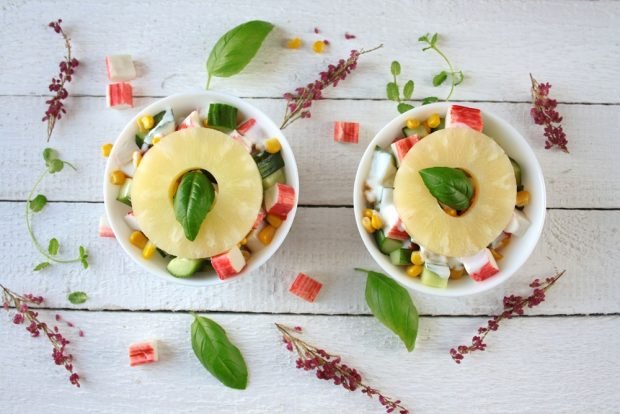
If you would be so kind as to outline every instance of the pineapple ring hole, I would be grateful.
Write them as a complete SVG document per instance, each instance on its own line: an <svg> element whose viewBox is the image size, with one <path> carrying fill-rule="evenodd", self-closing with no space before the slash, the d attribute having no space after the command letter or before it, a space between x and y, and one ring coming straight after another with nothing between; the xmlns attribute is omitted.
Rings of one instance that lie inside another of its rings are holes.
<svg viewBox="0 0 620 414"><path fill-rule="evenodd" d="M449 210L455 210L447 206L446 206L437 200L438 204L444 213L452 217L460 217L464 215L471 210L478 198L478 188L479 186L478 182L471 172L463 168L457 168L464 172L472 185L473 189L473 193L471 198L469 207L467 209L460 211L456 211L456 216L451 215Z"/></svg>
<svg viewBox="0 0 620 414"><path fill-rule="evenodd" d="M206 170L201 168L189 168L177 174L170 184L168 193L171 204L172 202L177 190L181 180L184 175L189 172L198 170L204 173L212 184L214 189L215 194L214 205L217 200L218 190L219 188L217 178L213 174Z"/></svg>

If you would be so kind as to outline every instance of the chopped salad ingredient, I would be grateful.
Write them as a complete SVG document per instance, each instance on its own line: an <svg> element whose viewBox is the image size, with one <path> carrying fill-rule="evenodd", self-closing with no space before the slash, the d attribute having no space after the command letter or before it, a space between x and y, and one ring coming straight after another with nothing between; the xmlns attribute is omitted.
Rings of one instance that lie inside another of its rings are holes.
<svg viewBox="0 0 620 414"><path fill-rule="evenodd" d="M123 54L125 55L116 55L106 56L106 66L108 79L113 82L124 82L132 80L136 78L136 70L131 55Z"/></svg>
<svg viewBox="0 0 620 414"><path fill-rule="evenodd" d="M323 284L319 282L307 275L303 273L299 273L289 288L289 292L309 302L314 302L322 288Z"/></svg>

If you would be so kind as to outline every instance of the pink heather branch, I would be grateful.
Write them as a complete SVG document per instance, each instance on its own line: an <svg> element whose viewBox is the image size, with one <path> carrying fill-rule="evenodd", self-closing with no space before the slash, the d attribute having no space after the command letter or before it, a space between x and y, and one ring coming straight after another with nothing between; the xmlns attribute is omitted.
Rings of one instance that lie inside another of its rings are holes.
<svg viewBox="0 0 620 414"><path fill-rule="evenodd" d="M548 96L551 86L549 83L538 83L530 73L531 83L531 90L533 106L530 111L532 118L537 125L544 125L544 135L547 139L545 143L545 148L549 149L556 145L562 150L567 153L569 152L567 146L567 139L562 127L560 124L563 119L556 110L558 100L552 99Z"/></svg>
<svg viewBox="0 0 620 414"><path fill-rule="evenodd" d="M499 315L495 316L487 322L487 326L478 328L478 335L474 336L470 345L461 345L450 350L450 354L453 360L458 364L460 364L465 355L477 351L484 351L487 345L484 341L487 335L492 331L497 331L499 327L500 322L505 319L510 319L516 316L520 316L524 314L524 307L532 308L538 305L544 301L546 296L545 292L556 283L557 280L564 275L565 270L551 277L546 278L543 283L538 279L533 280L529 285L533 290L531 295L525 298L521 296L510 295L504 297L503 301L504 311Z"/></svg>
<svg viewBox="0 0 620 414"><path fill-rule="evenodd" d="M41 322L38 318L38 312L31 309L29 305L40 305L44 299L39 296L33 296L32 294L18 295L0 284L0 288L2 291L2 304L4 309L8 311L11 307L15 308L16 312L12 319L13 323L17 325L21 325L25 322L29 322L26 330L30 333L32 337L38 337L42 331L52 345L52 357L56 365L63 365L70 374L69 381L75 386L80 387L80 376L74 371L72 362L74 357L66 352L66 346L70 343L59 331L56 325L51 330L45 322ZM59 321L62 319L57 315L55 320ZM73 325L66 322L69 327ZM80 336L83 336L81 329Z"/></svg>
<svg viewBox="0 0 620 414"><path fill-rule="evenodd" d="M342 363L340 357L335 355L330 354L325 351L307 343L294 335L294 333L302 333L302 328L298 326L292 328L276 323L277 329L282 333L284 342L287 350L291 351L295 350L298 356L296 363L296 367L305 371L316 370L316 377L323 380L332 381L335 385L340 386L350 391L354 391L358 389L369 397L377 396L379 401L385 408L387 413L393 413L397 409L399 414L408 414L409 410L402 406L400 400L394 400L381 394L378 390L371 387L362 382L362 378L360 374L357 370Z"/></svg>
<svg viewBox="0 0 620 414"><path fill-rule="evenodd" d="M283 96L287 103L286 111L280 128L284 129L298 119L311 117L310 108L314 100L322 99L322 91L329 86L336 87L340 81L344 80L352 71L356 69L359 57L364 54L372 52L382 47L382 44L372 49L364 51L351 50L348 60L340 59L337 65L329 64L327 70L319 73L320 78L309 84L305 87L300 87L295 89L294 93L285 93Z"/></svg>
<svg viewBox="0 0 620 414"><path fill-rule="evenodd" d="M79 60L72 58L71 51L71 46L70 39L61 27L62 19L51 22L47 25L53 28L55 32L61 34L64 40L67 54L64 59L59 65L60 71L58 78L53 77L48 91L55 92L54 96L45 102L48 106L42 121L47 123L48 142L51 137L56 121L61 119L66 112L63 101L70 95L65 87L66 82L71 82L74 73L79 64Z"/></svg>

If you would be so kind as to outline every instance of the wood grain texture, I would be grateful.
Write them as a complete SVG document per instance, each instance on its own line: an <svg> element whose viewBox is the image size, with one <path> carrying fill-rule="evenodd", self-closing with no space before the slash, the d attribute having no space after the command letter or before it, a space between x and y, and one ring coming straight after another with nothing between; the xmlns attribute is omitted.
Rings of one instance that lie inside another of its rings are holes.
<svg viewBox="0 0 620 414"><path fill-rule="evenodd" d="M104 413L169 412L212 413L381 413L381 405L358 392L352 393L315 378L312 373L294 369L293 356L284 349L273 323L299 324L306 329L306 340L341 355L345 362L360 369L365 379L386 394L399 398L415 413L532 413L615 413L620 403L620 397L613 389L620 381L620 371L609 367L620 344L620 318L612 317L524 318L509 321L488 340L488 351L469 357L458 367L447 354L450 348L469 339L483 318L422 318L416 351L408 354L399 340L370 317L333 317L254 315L208 315L223 325L244 356L249 368L249 386L244 392L227 389L208 374L193 355L189 341L190 315L170 314L63 312L63 316L84 329L86 336L74 339L70 347L75 356L75 367L83 377L82 389L75 389L68 383L63 369L53 365L45 338L32 339L25 330L10 323L4 313L0 315L0 341L14 344L19 350L0 352L0 389L5 390L0 397L4 413L47 412L51 409ZM162 359L156 364L132 368L128 367L127 348L130 343L151 338L160 339ZM53 312L42 312L42 317L53 318Z"/></svg>
<svg viewBox="0 0 620 414"><path fill-rule="evenodd" d="M328 0L309 2L286 8L274 0L261 2L246 0L235 2L233 14L228 3L184 1L171 1L157 5L141 1L129 2L118 0L89 3L87 11L69 1L5 1L1 12L3 41L0 45L0 71L4 76L0 94L39 94L47 92L47 83L63 53L62 41L45 25L61 11L67 29L74 39L75 55L83 64L71 91L76 94L103 95L106 82L104 60L106 54L132 53L138 63L139 79L134 82L137 95L163 96L206 84L204 62L211 47L224 32L249 18L273 21L277 27L255 59L242 74L232 79L215 79L212 87L241 96L279 97L288 90L312 81L320 69L346 55L353 48L371 48L383 42L385 48L364 58L357 73L342 87L328 91L331 97L385 98L384 86L390 79L388 65L391 60L399 59L403 66L403 77L413 77L417 84L415 97L447 94L447 88L433 88L431 82L433 75L447 68L437 55L423 53L417 38L425 32L441 32L441 46L457 68L464 70L467 79L455 95L459 99L529 101L529 71L556 84L554 92L560 101L620 103L620 87L616 81L620 44L616 43L620 4L612 1L591 2L573 1L445 1L422 0L403 3L399 1L352 3L336 7ZM290 51L283 48L284 40L299 35L306 43L302 50ZM331 44L324 56L310 52L310 43L327 38ZM358 35L356 40L344 40L345 31ZM316 25L322 30L319 36L312 32Z"/></svg>
<svg viewBox="0 0 620 414"><path fill-rule="evenodd" d="M569 138L570 154L544 149L544 139L541 128L531 122L528 104L478 103L474 105L499 115L520 131L534 149L546 176L548 206L575 208L620 208L620 177L617 173L616 160L620 151L620 142L616 137L615 121L620 117L620 106L584 105L562 105L560 109L565 118L564 125ZM352 205L353 183L361 155L374 135L397 114L394 103L379 101L330 101L317 102L312 120L300 121L285 131L297 159L301 184L300 204L336 205ZM116 111L105 109L105 98L77 98L69 101L69 116L58 123L51 145L59 150L63 156L79 168L78 174L68 172L46 180L42 189L51 200L102 201L102 186L105 161L101 156L99 148L101 144L114 141L116 136L139 109L155 99L138 99L136 109L128 111ZM20 180L8 179L0 189L0 199L24 200L30 187L24 183L34 182L43 166L41 151L44 146L45 124L38 122L38 113L43 111L43 97L0 97L0 128L4 154L0 159L0 167L17 173ZM337 120L358 120L361 124L359 145L333 143L333 123ZM251 99L250 101L276 121L282 118L283 100L263 99Z"/></svg>
<svg viewBox="0 0 620 414"><path fill-rule="evenodd" d="M73 290L85 290L91 298L83 307L94 310L105 309L201 310L247 312L277 312L336 314L369 314L364 299L365 276L352 269L358 267L379 269L365 249L355 226L352 208L301 208L284 244L271 260L253 274L227 284L202 288L187 287L166 282L146 273L128 258L114 239L101 239L96 236L98 218L104 212L101 204L50 204L34 221L35 230L45 245L50 237L55 236L61 243L61 251L73 255L79 244L85 244L91 252L91 268L85 272L78 264L54 267L38 273L31 270L39 260L22 222L23 203L0 203L0 216L7 218L2 223L2 234L12 235L0 241L0 248L7 253L0 282L16 290L45 294L51 307L71 307L65 296ZM411 293L421 313L436 315L491 314L501 309L501 298L506 294L527 292L527 285L532 278L552 275L556 266L569 272L550 293L549 301L531 312L535 314L620 313L620 283L612 258L618 256L620 241L620 211L572 211L558 210L549 212L545 229L539 245L522 270L504 285L483 294L462 298L440 298ZM314 277L326 285L316 303L308 303L288 293L288 287L300 270Z"/></svg>

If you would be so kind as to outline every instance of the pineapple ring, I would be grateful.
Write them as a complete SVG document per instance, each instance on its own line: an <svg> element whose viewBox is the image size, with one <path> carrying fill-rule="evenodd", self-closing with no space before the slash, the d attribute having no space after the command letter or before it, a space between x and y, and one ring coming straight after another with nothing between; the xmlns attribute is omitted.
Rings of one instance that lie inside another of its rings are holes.
<svg viewBox="0 0 620 414"><path fill-rule="evenodd" d="M131 196L134 214L142 231L156 246L173 255L193 259L210 257L224 252L235 246L252 228L262 204L263 195L261 177L256 164L245 148L227 135L216 130L196 127L181 130L168 135L154 146L145 154L134 175ZM212 209L207 215L195 240L191 241L186 238L181 224L176 220L170 190L185 172L198 169L208 170L218 182L215 201Z"/></svg>
<svg viewBox="0 0 620 414"><path fill-rule="evenodd" d="M456 257L470 256L483 249L497 237L510 221L515 207L516 191L516 181L513 168L508 157L503 150L494 140L483 134L468 128L447 128L429 135L416 144L401 161L401 165L396 174L394 186L394 203L405 228L415 241L431 251L445 256ZM455 217L446 214L422 181L419 170L435 166L461 168L472 176L475 189L475 194L469 209L462 215Z"/></svg>

